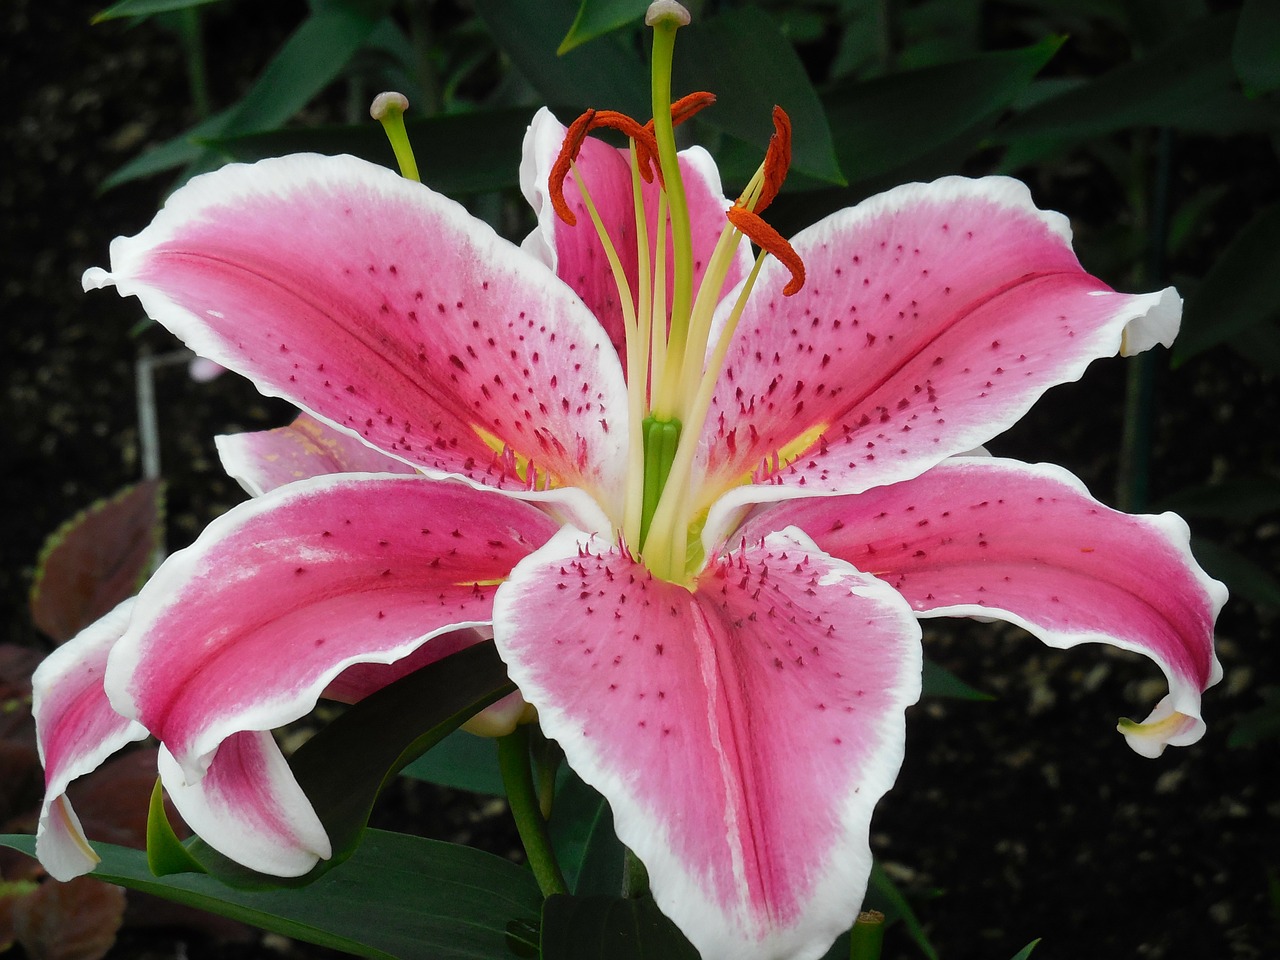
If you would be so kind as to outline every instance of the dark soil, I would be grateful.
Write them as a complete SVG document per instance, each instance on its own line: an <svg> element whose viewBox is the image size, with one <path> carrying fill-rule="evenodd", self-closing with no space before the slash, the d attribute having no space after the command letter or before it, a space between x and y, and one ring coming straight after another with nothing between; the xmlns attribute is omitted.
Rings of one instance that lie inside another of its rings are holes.
<svg viewBox="0 0 1280 960"><path fill-rule="evenodd" d="M872 825L875 850L915 904L944 960L1003 960L1039 937L1038 960L1169 958L1249 960L1280 955L1271 886L1280 868L1275 740L1231 749L1226 738L1278 679L1274 613L1233 601L1220 621L1219 648L1226 679L1205 698L1209 732L1201 743L1151 762L1135 757L1112 728L1118 715L1141 716L1163 692L1162 679L1146 661L1100 649L1049 651L1018 631L997 625L929 623L926 653L976 686L999 696L994 702L928 701L911 711L906 766ZM65 518L139 476L132 363L143 347L161 354L174 346L161 330L134 330L142 318L134 302L79 293L82 270L105 262L110 238L143 228L158 205L164 184L149 180L98 196L96 184L149 143L160 142L191 124L181 56L171 37L156 26L87 25L99 3L9 0L0 9L0 81L8 108L0 120L5 158L0 183L5 450L7 462L0 590L7 612L2 640L43 647L24 607L40 541ZM1161 415L1156 425L1153 499L1213 478L1255 475L1278 464L1276 384L1225 348L1161 381ZM197 385L176 365L159 373L170 547L178 548L242 495L217 467L212 435L281 424L289 413L233 376ZM1083 382L1056 390L1016 429L991 445L997 453L1064 464L1107 501L1113 501L1125 364L1112 360L1095 365ZM1188 181L1228 154L1236 158L1239 182L1264 191L1229 201L1192 262L1174 267L1198 274L1278 182L1273 153L1252 142L1227 144L1180 143L1178 175ZM462 834L505 854L513 844L505 817L480 818L470 797L422 788L397 795L382 816L446 838ZM210 49L246 63L239 76L252 76L302 8L281 4L264 26L213 18ZM1103 227L1114 197L1096 195L1085 163L1032 184L1039 203L1068 212L1083 235ZM1244 530L1195 521L1197 533L1232 544L1271 570L1280 567L1280 527L1273 516ZM113 957L181 957L184 936L134 932L119 940ZM890 932L885 957L920 957L900 928ZM195 937L192 956L222 957L251 948L201 945Z"/></svg>

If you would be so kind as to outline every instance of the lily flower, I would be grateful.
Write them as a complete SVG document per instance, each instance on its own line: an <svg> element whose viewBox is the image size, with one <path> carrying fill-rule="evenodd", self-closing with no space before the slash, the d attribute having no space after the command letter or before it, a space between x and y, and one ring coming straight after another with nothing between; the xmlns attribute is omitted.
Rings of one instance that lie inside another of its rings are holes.
<svg viewBox="0 0 1280 960"><path fill-rule="evenodd" d="M50 771L60 848L83 842L59 792L123 737L149 732L161 740L161 776L180 812L212 846L253 868L288 877L329 855L328 841L269 732L307 713L334 679L357 664L397 664L466 629L490 631L512 679L577 773L609 799L618 835L646 865L654 898L706 958L817 958L858 913L870 869L869 820L903 758L905 708L920 696L920 617L959 616L1012 621L1054 647L1096 641L1147 654L1166 675L1170 692L1144 721L1121 723L1130 745L1146 756L1202 736L1201 693L1221 677L1211 633L1226 592L1194 563L1181 519L1116 513L1061 469L967 454L1016 422L1049 386L1078 379L1092 360L1172 342L1181 316L1177 293L1119 294L1079 267L1065 217L1036 209L1025 186L1004 178L908 184L836 213L787 241L763 219L789 164L789 122L780 110L765 163L732 204L705 150L676 151L673 126L709 98L671 99L671 48L685 11L666 0L654 6L653 122L593 110L566 129L544 110L530 124L520 176L539 223L521 249L425 186L351 157L292 156L226 168L191 180L139 235L113 241L110 270L88 270L85 288L116 286L192 348L403 466L314 476L276 486L219 518L151 578L82 683L119 719L76 761ZM599 125L621 130L632 142L620 150L588 135ZM48 711L42 735L50 743L66 712ZM65 682L51 675L49 702Z"/></svg>

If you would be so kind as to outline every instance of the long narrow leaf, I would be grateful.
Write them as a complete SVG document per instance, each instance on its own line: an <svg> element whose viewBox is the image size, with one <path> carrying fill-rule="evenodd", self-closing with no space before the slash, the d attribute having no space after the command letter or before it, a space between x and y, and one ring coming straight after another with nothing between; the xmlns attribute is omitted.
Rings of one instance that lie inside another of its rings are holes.
<svg viewBox="0 0 1280 960"><path fill-rule="evenodd" d="M771 110L776 103L789 113L793 128L792 168L822 182L841 185L845 182L822 105L794 48L767 14L755 6L744 6L695 22L681 33L676 44L675 83L679 85L677 95L694 90L708 90L717 96L716 104L699 115L699 119L732 136L757 147L760 161L772 135Z"/></svg>
<svg viewBox="0 0 1280 960"><path fill-rule="evenodd" d="M517 186L522 141L534 108L513 108L408 120L407 130L417 158L423 181L433 188L451 196L505 189ZM306 129L285 129L216 139L210 144L235 159L248 162L294 152L315 152L330 155L345 153L393 167L394 158L381 127L371 122L353 127L326 127Z"/></svg>
<svg viewBox="0 0 1280 960"><path fill-rule="evenodd" d="M1135 127L1156 126L1220 134L1275 128L1280 119L1280 112L1272 104L1247 99L1240 90L1230 63L1230 50L1237 20L1231 15L1221 15L1195 23L1176 38L1158 47L1144 58L1122 66L1074 90L1044 102L1011 121L1001 129L999 137L1004 143L1023 137L1083 138L1100 136Z"/></svg>
<svg viewBox="0 0 1280 960"><path fill-rule="evenodd" d="M139 17L181 10L221 1L219 0L120 0L120 1L94 15L90 21L95 24L109 20L128 17Z"/></svg>
<svg viewBox="0 0 1280 960"><path fill-rule="evenodd" d="M334 4L315 11L292 34L239 103L130 162L107 177L103 190L141 177L188 164L190 176L197 169L212 169L220 164L223 155L209 147L207 141L273 129L290 119L335 79L372 32L382 17L381 8L360 4Z"/></svg>
<svg viewBox="0 0 1280 960"><path fill-rule="evenodd" d="M475 8L496 41L538 92L541 102L560 104L579 109L591 106L606 106L638 116L647 114L649 101L646 65L634 47L617 41L612 37L603 38L588 49L576 49L562 56L555 55L561 40L566 34L576 14L574 0L540 0L536 3L509 3L502 0L476 0ZM561 117L566 123L572 117Z"/></svg>
<svg viewBox="0 0 1280 960"><path fill-rule="evenodd" d="M1232 338L1248 327L1268 321L1280 314L1280 205L1273 205L1262 210L1231 242L1187 301L1182 328L1174 349L1174 361L1177 366L1209 348Z"/></svg>
<svg viewBox="0 0 1280 960"><path fill-rule="evenodd" d="M888 172L930 152L1005 109L1018 98L1061 46L1062 38L1050 38L1028 47L984 55L950 64L905 72L861 83L845 83L824 95L823 102L829 117L841 166L851 181L865 181Z"/></svg>
<svg viewBox="0 0 1280 960"><path fill-rule="evenodd" d="M537 918L541 897L529 871L495 856L461 846L379 831L370 831L362 847L349 860L305 890L285 889L248 891L225 886L211 876L187 873L160 878L152 876L143 852L108 844L95 845L103 860L93 875L100 879L240 921L299 940L377 960L487 960L506 956L506 925L512 921L531 922ZM0 837L0 844L34 856L34 837L9 835Z"/></svg>
<svg viewBox="0 0 1280 960"><path fill-rule="evenodd" d="M581 0L577 14L569 31L557 49L557 53L562 55L588 41L617 29L641 23L648 5L647 0Z"/></svg>

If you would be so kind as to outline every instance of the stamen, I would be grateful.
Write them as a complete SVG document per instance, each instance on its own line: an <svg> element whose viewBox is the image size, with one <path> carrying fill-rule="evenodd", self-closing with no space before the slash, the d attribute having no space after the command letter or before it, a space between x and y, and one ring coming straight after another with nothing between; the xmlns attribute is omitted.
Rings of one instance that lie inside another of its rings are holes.
<svg viewBox="0 0 1280 960"><path fill-rule="evenodd" d="M375 97L370 107L370 116L381 123L395 155L401 174L404 178L420 183L420 176L404 123L403 116L409 105L407 98L401 93L389 91L381 93Z"/></svg>
<svg viewBox="0 0 1280 960"><path fill-rule="evenodd" d="M764 180L760 195L753 209L759 215L773 200L779 192L790 166L792 149L792 129L789 117L781 107L775 105L772 116L775 132L768 146L763 166Z"/></svg>
<svg viewBox="0 0 1280 960"><path fill-rule="evenodd" d="M736 204L726 212L730 222L760 248L777 258L791 273L791 278L782 291L785 296L791 296L799 292L805 281L805 270L803 262L790 243L756 213Z"/></svg>
<svg viewBox="0 0 1280 960"><path fill-rule="evenodd" d="M792 276L782 292L787 296L792 296L802 288L805 281L805 269L801 259L789 242L758 215L775 199L785 179L790 164L792 136L790 119L781 107L775 106L773 112L774 134L770 141L764 161L752 187L727 212L728 220L761 249L771 254L787 267Z"/></svg>
<svg viewBox="0 0 1280 960"><path fill-rule="evenodd" d="M571 226L576 225L576 217L564 197L564 184L587 136L594 129L607 128L617 130L633 140L637 154L641 161L640 173L646 182L652 182L655 171L662 186L662 171L653 160L657 153L657 143L651 128L618 111L588 109L570 124L548 179L549 193L553 208L562 221Z"/></svg>
<svg viewBox="0 0 1280 960"><path fill-rule="evenodd" d="M548 188L553 208L561 220L570 226L577 225L576 216L568 205L564 197L564 183L580 150L596 113L594 109L589 109L569 125L558 156L552 167L548 181Z"/></svg>
<svg viewBox="0 0 1280 960"><path fill-rule="evenodd" d="M704 91L698 91L685 96L671 105L670 113L673 127L683 123L716 101L715 95ZM661 168L656 157L656 148L653 154L648 153L646 142L638 142L636 147L642 170L651 165L660 172ZM652 136L656 127L652 119L643 126ZM646 177L646 182L650 182L650 178Z"/></svg>

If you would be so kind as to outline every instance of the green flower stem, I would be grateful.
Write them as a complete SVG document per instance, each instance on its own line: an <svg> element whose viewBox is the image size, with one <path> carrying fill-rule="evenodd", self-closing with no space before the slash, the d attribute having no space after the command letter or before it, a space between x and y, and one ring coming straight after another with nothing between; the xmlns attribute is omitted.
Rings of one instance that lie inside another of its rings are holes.
<svg viewBox="0 0 1280 960"><path fill-rule="evenodd" d="M851 931L850 942L850 960L880 960L883 942L885 914L872 910L860 913Z"/></svg>
<svg viewBox="0 0 1280 960"><path fill-rule="evenodd" d="M533 777L530 753L528 727L521 725L512 733L498 739L499 759L501 772L510 807L532 871L544 896L567 894L569 890L554 854L545 820L542 815Z"/></svg>

